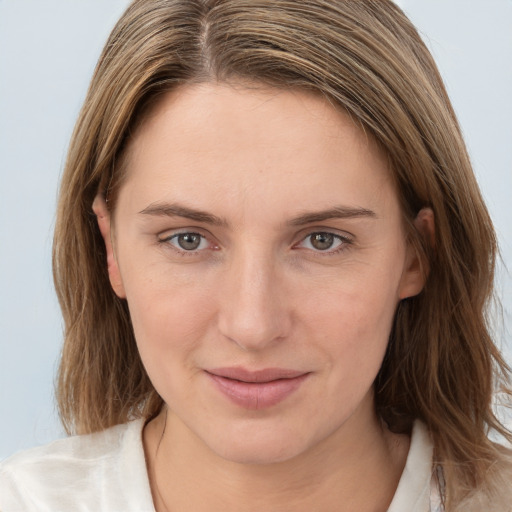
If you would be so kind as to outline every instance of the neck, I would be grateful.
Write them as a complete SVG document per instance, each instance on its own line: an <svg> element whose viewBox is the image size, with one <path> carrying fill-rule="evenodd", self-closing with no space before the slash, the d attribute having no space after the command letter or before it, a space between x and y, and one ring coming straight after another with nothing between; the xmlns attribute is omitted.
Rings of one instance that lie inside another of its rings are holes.
<svg viewBox="0 0 512 512"><path fill-rule="evenodd" d="M325 512L341 512L357 510L361 512L384 512L390 504L405 464L410 439L390 433L373 413L372 421L361 427L355 416L320 444L290 460L271 464L243 464L227 460L214 453L170 411L165 410L144 429L144 445L156 512L179 512L191 510L199 512L237 512L241 510L278 510L283 512L321 510Z"/></svg>

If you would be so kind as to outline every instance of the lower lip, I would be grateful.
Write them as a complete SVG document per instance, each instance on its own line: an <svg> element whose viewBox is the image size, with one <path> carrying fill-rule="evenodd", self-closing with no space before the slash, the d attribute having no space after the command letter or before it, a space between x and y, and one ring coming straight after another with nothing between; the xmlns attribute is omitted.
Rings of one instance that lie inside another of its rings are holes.
<svg viewBox="0 0 512 512"><path fill-rule="evenodd" d="M300 387L309 374L304 374L294 378L279 379L266 382L245 382L216 375L207 373L218 389L228 398L237 405L249 409L257 410L269 408L280 403Z"/></svg>

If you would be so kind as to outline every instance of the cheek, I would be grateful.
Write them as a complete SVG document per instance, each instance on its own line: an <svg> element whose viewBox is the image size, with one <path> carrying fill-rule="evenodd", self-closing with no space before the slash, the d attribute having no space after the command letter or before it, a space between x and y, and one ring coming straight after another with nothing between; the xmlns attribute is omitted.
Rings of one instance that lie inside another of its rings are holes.
<svg viewBox="0 0 512 512"><path fill-rule="evenodd" d="M130 314L137 343L142 360L151 378L155 382L166 374L167 379L172 372L179 371L180 366L193 367L191 358L194 351L208 334L214 314L212 307L210 289L189 274L189 273L170 272L168 268L156 265L135 271L127 266L124 273L129 278L124 280Z"/></svg>
<svg viewBox="0 0 512 512"><path fill-rule="evenodd" d="M379 271L365 274L359 273L353 276L346 275L342 278L332 280L328 288L317 294L303 293L304 309L303 324L307 328L306 338L319 340L318 346L324 353L336 377L345 379L350 375L355 386L362 379L368 379L372 381L379 369L386 349L398 301L397 294L399 276L393 271L386 273Z"/></svg>

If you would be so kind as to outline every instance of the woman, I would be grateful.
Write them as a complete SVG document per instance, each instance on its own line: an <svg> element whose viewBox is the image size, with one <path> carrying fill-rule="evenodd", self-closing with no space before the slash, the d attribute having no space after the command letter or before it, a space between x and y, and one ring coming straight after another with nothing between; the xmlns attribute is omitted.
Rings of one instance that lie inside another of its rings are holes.
<svg viewBox="0 0 512 512"><path fill-rule="evenodd" d="M488 440L489 430L511 439L490 406L495 389L508 384L508 369L488 334L485 314L492 288L496 244L492 225L473 176L455 116L434 63L410 22L393 3L385 1L203 1L135 0L121 18L105 47L75 130L62 183L54 246L55 281L67 327L57 390L61 415L68 432L80 435L13 457L1 466L0 507L4 510L294 510L350 511L510 510L511 453Z"/></svg>

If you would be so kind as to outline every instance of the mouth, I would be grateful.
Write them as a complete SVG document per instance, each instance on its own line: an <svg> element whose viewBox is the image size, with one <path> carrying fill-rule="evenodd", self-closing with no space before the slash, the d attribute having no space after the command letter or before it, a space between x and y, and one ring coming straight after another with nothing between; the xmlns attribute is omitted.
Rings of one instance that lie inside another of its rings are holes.
<svg viewBox="0 0 512 512"><path fill-rule="evenodd" d="M257 410L270 408L285 400L298 389L311 373L309 372L278 368L270 368L253 371L238 367L230 367L228 368L218 368L205 371L206 374L218 390L235 405L248 409Z"/></svg>

